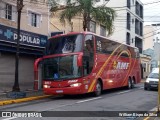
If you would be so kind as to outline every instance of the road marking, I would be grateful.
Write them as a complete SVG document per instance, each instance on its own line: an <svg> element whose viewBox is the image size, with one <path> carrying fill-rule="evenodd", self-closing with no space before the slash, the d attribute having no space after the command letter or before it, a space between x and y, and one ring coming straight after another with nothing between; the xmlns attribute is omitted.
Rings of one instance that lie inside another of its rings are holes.
<svg viewBox="0 0 160 120"><path fill-rule="evenodd" d="M149 111L155 111L153 112L154 114L157 113L157 107L154 108ZM142 120L147 120L151 117L150 116L145 118Z"/></svg>
<svg viewBox="0 0 160 120"><path fill-rule="evenodd" d="M138 87L140 88L136 88L139 89L144 89L144 87Z"/></svg>
<svg viewBox="0 0 160 120"><path fill-rule="evenodd" d="M95 97L97 98L88 99L76 102L73 104L77 104L90 101L102 98L103 97ZM17 118L19 117L12 117L10 118L5 118L1 120L12 120ZM70 105L74 105L72 104L74 103L70 104L61 105L55 108L57 108L64 107ZM44 112L42 111L35 111L38 112ZM53 108L52 107L52 109L53 109ZM48 108L48 110L49 110L49 109ZM46 110L45 109L45 111L46 111Z"/></svg>
<svg viewBox="0 0 160 120"><path fill-rule="evenodd" d="M118 94L122 94L130 92L136 89L130 89L132 90L128 90L116 93L116 94L120 95ZM139 88L135 88L138 89L144 89L144 87L137 87Z"/></svg>
<svg viewBox="0 0 160 120"><path fill-rule="evenodd" d="M142 120L147 120L151 117L147 117ZM154 114L158 112L156 111L153 112Z"/></svg>
<svg viewBox="0 0 160 120"><path fill-rule="evenodd" d="M124 91L116 93L117 94L122 94L132 91L130 90L126 90L128 91Z"/></svg>
<svg viewBox="0 0 160 120"><path fill-rule="evenodd" d="M102 98L103 97L95 97L97 98L88 99L76 102L77 103L81 103L90 101Z"/></svg>

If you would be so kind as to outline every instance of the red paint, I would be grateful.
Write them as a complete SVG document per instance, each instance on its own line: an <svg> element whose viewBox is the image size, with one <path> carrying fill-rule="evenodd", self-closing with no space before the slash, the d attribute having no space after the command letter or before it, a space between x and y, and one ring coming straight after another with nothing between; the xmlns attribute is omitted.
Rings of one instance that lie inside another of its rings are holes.
<svg viewBox="0 0 160 120"><path fill-rule="evenodd" d="M77 87L72 87L69 85L73 84L68 82L70 80L76 80L74 79L70 79L61 81L50 81L51 83L49 84L47 83L50 87L51 88L43 88L45 94L83 94L88 92L93 92L95 89L96 82L92 82L95 80L102 79L103 89L108 89L120 87L127 86L128 82L128 78L130 77L135 79L135 83L139 83L141 79L140 76L140 59L138 58L133 58L117 56L123 51L121 51L118 49L117 49L113 55L109 54L103 54L95 53L94 59L94 66L92 72L87 76L82 77L80 78L75 79L77 80L79 80L75 83L79 83L83 84ZM72 53L66 54L68 53L62 54L57 54L45 56L42 58L37 59L35 62L34 68L35 74L35 79L36 81L38 78L38 72L37 74L38 68L38 63L44 59L49 58L60 56L75 55L75 54L79 55L78 58L77 64L80 66L82 66L82 61L83 52L78 52L76 53ZM84 33L80 33L85 35L87 34L91 34L94 35L96 34L85 32ZM35 87L37 90L38 83L35 81ZM75 32L73 33L69 33L70 35L75 34L80 34ZM45 85L48 80L46 82L44 79L43 81L43 85ZM64 36L62 35L58 35L53 37L54 38L61 36ZM131 54L128 49L127 51L129 56ZM97 49L96 48L96 45L94 45L94 49ZM86 85L88 85L88 89L86 89ZM108 62L106 63L108 64L104 65L106 61ZM92 90L90 91L89 91L89 87ZM97 50L95 50L93 51L95 52Z"/></svg>

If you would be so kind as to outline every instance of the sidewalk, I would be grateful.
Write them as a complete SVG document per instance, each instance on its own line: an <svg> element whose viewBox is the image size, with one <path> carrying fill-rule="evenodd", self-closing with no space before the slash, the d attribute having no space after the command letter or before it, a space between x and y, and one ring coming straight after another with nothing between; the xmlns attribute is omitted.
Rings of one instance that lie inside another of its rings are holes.
<svg viewBox="0 0 160 120"><path fill-rule="evenodd" d="M0 92L0 106L10 104L23 102L27 102L28 101L40 99L50 97L50 95L45 95L42 90L37 90L39 91L35 90L31 90L27 91L21 91L26 93L26 97L22 98L8 98L7 96L7 92L5 93Z"/></svg>

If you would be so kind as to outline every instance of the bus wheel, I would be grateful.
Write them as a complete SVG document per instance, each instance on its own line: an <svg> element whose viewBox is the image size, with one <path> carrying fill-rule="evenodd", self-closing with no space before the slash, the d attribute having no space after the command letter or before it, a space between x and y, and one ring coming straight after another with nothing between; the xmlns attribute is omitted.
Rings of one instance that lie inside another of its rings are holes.
<svg viewBox="0 0 160 120"><path fill-rule="evenodd" d="M128 87L127 85L128 89L130 89L132 88L132 81L129 77L128 82Z"/></svg>
<svg viewBox="0 0 160 120"><path fill-rule="evenodd" d="M102 86L99 80L98 82L97 80L96 89L94 93L94 96L98 96L101 95L102 90Z"/></svg>
<svg viewBox="0 0 160 120"><path fill-rule="evenodd" d="M132 78L131 82L132 81L131 87L134 88L135 86L135 82Z"/></svg>

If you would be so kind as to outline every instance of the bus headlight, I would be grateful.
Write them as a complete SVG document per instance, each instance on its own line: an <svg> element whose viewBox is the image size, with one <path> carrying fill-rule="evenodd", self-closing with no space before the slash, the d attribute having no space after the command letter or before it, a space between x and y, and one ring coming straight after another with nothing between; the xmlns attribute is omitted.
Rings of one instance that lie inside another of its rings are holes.
<svg viewBox="0 0 160 120"><path fill-rule="evenodd" d="M71 84L70 87L77 87L81 85L81 83L73 83L75 84Z"/></svg>
<svg viewBox="0 0 160 120"><path fill-rule="evenodd" d="M48 85L43 85L43 88L50 88L50 86Z"/></svg>

